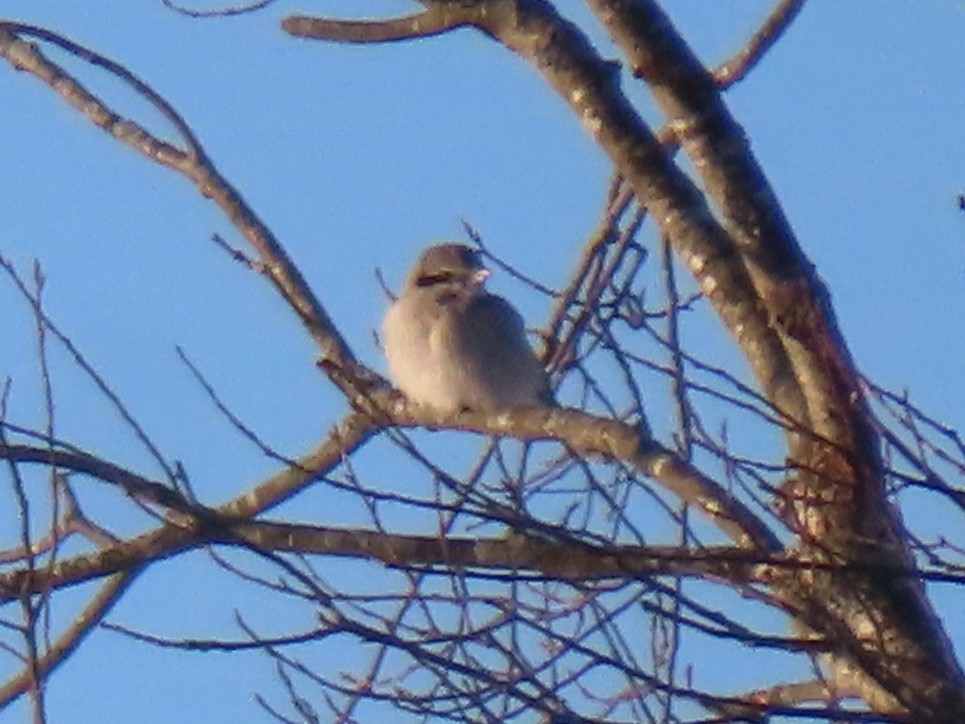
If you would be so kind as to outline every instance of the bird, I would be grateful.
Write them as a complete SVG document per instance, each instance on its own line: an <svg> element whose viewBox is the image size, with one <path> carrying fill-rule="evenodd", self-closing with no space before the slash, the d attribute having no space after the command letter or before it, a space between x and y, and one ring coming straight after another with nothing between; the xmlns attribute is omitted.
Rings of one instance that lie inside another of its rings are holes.
<svg viewBox="0 0 965 724"><path fill-rule="evenodd" d="M489 411L522 406L555 405L547 374L527 341L522 317L507 300L486 290L485 283L491 272L484 266L479 252L463 244L445 243L426 247L410 270L400 295L388 308L382 324L382 341L391 379L409 401L441 413L452 414L464 410Z"/></svg>

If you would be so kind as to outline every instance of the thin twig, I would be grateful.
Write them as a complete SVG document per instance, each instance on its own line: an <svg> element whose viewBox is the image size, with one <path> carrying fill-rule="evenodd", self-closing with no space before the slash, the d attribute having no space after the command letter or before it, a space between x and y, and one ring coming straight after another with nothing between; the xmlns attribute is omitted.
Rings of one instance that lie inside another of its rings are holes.
<svg viewBox="0 0 965 724"><path fill-rule="evenodd" d="M803 8L805 0L781 0L772 11L754 34L737 54L715 68L712 74L720 89L726 89L744 79L788 29Z"/></svg>

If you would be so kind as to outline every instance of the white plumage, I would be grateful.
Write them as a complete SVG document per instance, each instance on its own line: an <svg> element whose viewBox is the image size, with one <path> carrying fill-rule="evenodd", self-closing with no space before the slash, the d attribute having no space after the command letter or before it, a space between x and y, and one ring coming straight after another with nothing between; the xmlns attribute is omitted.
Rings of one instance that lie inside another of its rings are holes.
<svg viewBox="0 0 965 724"><path fill-rule="evenodd" d="M484 283L488 275L477 252L464 245L445 244L430 247L424 251L410 272L400 297L390 307L383 320L382 337L390 375L397 386L412 402L450 413L463 409L488 410L527 405L554 404L545 372L527 342L522 318L504 298L486 292Z"/></svg>

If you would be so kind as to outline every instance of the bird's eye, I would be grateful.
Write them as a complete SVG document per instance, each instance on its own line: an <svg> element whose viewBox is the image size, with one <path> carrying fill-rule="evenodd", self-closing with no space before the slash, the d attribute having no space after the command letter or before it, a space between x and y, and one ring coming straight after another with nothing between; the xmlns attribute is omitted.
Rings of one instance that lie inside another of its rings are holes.
<svg viewBox="0 0 965 724"><path fill-rule="evenodd" d="M419 276L416 283L420 287L428 287L452 281L455 277L454 273L448 270L444 270L439 272L431 274L427 274Z"/></svg>

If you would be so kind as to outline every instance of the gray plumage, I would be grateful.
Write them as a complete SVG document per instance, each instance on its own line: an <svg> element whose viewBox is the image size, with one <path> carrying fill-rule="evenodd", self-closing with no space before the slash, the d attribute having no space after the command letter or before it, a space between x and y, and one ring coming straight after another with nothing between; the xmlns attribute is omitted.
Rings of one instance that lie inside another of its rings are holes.
<svg viewBox="0 0 965 724"><path fill-rule="evenodd" d="M382 324L382 338L391 378L402 392L413 402L447 413L467 409L488 411L517 406L554 404L546 374L527 341L522 318L506 300L485 290L484 283L488 275L477 252L461 244L443 244L427 248L410 271L401 295L388 309Z"/></svg>

